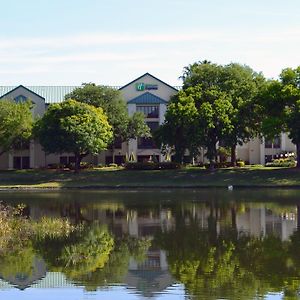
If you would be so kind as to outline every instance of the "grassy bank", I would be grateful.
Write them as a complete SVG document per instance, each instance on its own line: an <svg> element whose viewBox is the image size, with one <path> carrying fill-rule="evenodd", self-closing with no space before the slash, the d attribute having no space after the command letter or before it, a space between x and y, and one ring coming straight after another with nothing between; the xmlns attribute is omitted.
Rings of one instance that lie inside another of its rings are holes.
<svg viewBox="0 0 300 300"><path fill-rule="evenodd" d="M300 187L300 171L292 168L277 168L249 167L247 168L225 169L219 169L212 172L211 171L197 168L190 168L178 170L173 170L129 171L121 169L113 169L83 170L80 174L75 174L71 171L39 170L0 171L0 189L13 188L117 188L156 187L160 188L167 187L200 187L226 187L230 185L237 187Z"/></svg>

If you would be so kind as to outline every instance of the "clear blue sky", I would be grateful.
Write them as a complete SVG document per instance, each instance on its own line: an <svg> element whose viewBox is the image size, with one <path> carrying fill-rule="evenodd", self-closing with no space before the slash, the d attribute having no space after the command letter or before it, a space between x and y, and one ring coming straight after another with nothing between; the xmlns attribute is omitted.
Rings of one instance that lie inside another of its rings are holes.
<svg viewBox="0 0 300 300"><path fill-rule="evenodd" d="M0 85L77 85L83 82L95 82L99 84L123 85L144 73L149 72L170 84L177 85L184 66L194 62L205 59L222 64L237 62L249 65L256 71L262 71L266 77L277 77L282 68L300 66L300 0L253 0L249 1L239 0L211 0L207 1L197 0L85 0L0 0L1 7L0 30Z"/></svg>

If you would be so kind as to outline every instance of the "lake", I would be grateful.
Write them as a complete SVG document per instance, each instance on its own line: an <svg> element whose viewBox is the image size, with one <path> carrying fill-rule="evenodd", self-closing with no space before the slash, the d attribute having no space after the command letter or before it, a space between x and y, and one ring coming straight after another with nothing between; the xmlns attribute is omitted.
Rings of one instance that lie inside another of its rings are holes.
<svg viewBox="0 0 300 300"><path fill-rule="evenodd" d="M24 230L24 240L19 248L13 243L8 250L0 252L0 298L5 300L16 299L54 299L58 300L105 299L294 299L300 298L300 190L283 190L269 189L228 191L224 189L174 190L141 190L134 191L95 191L77 190L34 192L0 192L0 199L4 205L16 207L22 203L22 220L25 229L30 221L41 233L48 220L62 220L70 229L61 228L61 232L36 236L32 238Z"/></svg>

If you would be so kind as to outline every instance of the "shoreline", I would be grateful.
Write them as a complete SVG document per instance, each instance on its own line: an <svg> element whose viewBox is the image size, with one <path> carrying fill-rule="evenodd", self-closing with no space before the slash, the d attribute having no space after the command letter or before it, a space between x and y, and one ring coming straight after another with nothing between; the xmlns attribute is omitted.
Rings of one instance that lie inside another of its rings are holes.
<svg viewBox="0 0 300 300"><path fill-rule="evenodd" d="M270 189L272 190L277 189L282 189L286 190L289 189L296 190L300 189L300 185L239 185L233 186L233 190L228 190L228 186L224 186L216 185L217 186L209 185L202 185L180 186L130 186L132 185L124 186L99 186L92 185L88 186L67 186L61 187L49 186L45 187L33 186L14 186L0 187L0 192L11 191L49 191L78 190L145 190L149 189L154 190L188 190L195 189L193 190L213 189L224 189L228 191L251 189Z"/></svg>

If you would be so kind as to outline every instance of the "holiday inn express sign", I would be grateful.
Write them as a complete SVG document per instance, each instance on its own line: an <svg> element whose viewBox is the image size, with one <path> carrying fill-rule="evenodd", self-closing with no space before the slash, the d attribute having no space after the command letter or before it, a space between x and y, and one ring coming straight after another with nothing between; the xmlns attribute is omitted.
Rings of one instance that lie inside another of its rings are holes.
<svg viewBox="0 0 300 300"><path fill-rule="evenodd" d="M136 90L139 91L152 90L156 90L158 89L158 85L156 84L146 84L142 82L138 82L140 83L136 83L135 86Z"/></svg>

